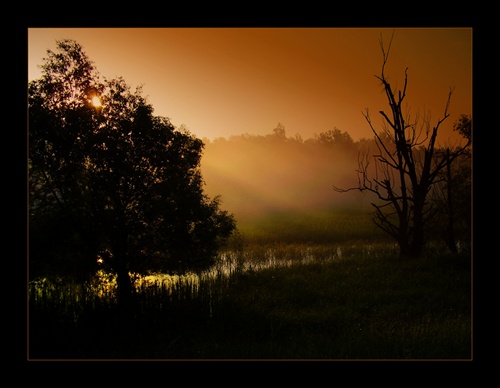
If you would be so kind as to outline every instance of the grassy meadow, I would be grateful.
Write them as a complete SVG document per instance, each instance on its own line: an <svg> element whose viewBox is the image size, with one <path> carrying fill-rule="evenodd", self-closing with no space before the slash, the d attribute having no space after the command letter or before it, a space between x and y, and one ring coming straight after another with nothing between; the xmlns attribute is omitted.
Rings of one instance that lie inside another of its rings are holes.
<svg viewBox="0 0 500 388"><path fill-rule="evenodd" d="M114 277L101 271L90 281L80 284L58 280L40 279L29 284L28 359L153 359L216 360L467 360L472 358L471 253L451 255L442 250L439 244L430 245L424 259L398 261L397 247L375 228L366 213L345 210L330 213L280 214L241 223L240 232L220 255L217 264L209 271L196 274L175 275L161 274L136 278L136 292L130 309L121 310L114 297Z"/></svg>

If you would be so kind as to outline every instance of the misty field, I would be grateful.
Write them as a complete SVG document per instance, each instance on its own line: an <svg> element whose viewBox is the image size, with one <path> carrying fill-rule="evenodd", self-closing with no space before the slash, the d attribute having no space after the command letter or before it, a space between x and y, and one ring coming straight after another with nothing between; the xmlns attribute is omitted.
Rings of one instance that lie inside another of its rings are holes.
<svg viewBox="0 0 500 388"><path fill-rule="evenodd" d="M234 238L210 271L180 275L159 274L136 278L136 292L130 309L121 310L115 299L115 283L112 276L102 271L85 283L40 279L29 283L28 359L160 359L207 360L284 360L457 359L472 359L471 260L469 251L450 256L438 242L429 245L424 259L398 261L397 247L376 229L367 215L346 210L338 213L279 214L242 223L239 235Z"/></svg>

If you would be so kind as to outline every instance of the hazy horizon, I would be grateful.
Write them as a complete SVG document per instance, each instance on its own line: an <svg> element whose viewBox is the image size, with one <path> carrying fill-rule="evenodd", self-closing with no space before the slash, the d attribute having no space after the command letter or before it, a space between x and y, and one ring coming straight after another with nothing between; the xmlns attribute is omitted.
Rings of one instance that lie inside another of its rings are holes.
<svg viewBox="0 0 500 388"><path fill-rule="evenodd" d="M205 183L204 191L211 199L220 195L222 202L220 207L234 214L237 220L245 222L276 213L289 212L296 213L326 211L342 207L347 208L354 207L371 210L369 202L375 198L367 194L352 191L347 194L335 192L334 186L345 188L358 186L357 168L359 151L368 151L360 142L333 144L322 142L317 138L301 139L286 135L286 127L280 127L285 133L278 135L272 131L265 135L255 135L233 136L228 139L222 138L205 144L201 161L201 173ZM374 142L372 151L376 150Z"/></svg>
<svg viewBox="0 0 500 388"><path fill-rule="evenodd" d="M49 50L56 50L56 40L73 39L81 45L102 76L109 78L123 77L131 87L143 85L143 90L158 116L169 117L175 126L184 126L198 137L212 139L247 133L263 136L279 122L284 124L290 136L301 135L304 139L335 128L349 133L354 140L371 136L371 131L362 114L368 107L376 124L380 123L379 109L388 109L386 97L376 76L380 74L382 62L380 39L387 45L394 34L389 60L386 70L393 87L399 89L403 86L405 69L408 68L407 104L412 117L430 114L432 123L442 116L450 88L455 87L450 106L450 118L443 123L439 140L442 144L455 137L452 131L452 122L457 120L460 114L472 115L472 28L28 28L28 80L37 79L41 74L38 68Z"/></svg>

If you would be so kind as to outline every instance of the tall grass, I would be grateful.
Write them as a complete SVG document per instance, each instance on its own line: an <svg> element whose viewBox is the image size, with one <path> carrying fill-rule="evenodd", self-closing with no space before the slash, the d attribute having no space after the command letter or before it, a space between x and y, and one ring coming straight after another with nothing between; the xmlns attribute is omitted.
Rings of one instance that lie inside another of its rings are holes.
<svg viewBox="0 0 500 388"><path fill-rule="evenodd" d="M116 279L100 270L91 281L79 284L61 280L32 282L29 286L29 358L86 359L328 359L468 359L472 358L471 315L471 263L468 254L453 256L437 252L434 245L426 258L410 261L398 261L396 246L383 238L376 238L365 230L351 231L345 226L344 237L329 240L318 232L321 227L314 216L296 230L297 238L293 239L280 218L275 218L274 234L259 234L255 224L249 226L221 253L215 266L208 271L181 275L156 274L135 278L136 292L129 310L121 310L115 298Z"/></svg>
<svg viewBox="0 0 500 388"><path fill-rule="evenodd" d="M342 208L329 211L321 210L314 210L298 212L278 212L272 213L267 216L254 219L245 219L240 222L239 230L253 243L262 244L274 243L319 244L325 244L353 242L361 242L388 241L385 234L380 230L374 227L371 214L365 209L361 210L357 208Z"/></svg>

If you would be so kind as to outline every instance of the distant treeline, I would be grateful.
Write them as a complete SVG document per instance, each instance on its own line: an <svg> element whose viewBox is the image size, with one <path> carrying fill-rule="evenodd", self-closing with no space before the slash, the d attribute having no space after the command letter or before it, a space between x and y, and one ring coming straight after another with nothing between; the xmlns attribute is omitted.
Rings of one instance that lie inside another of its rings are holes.
<svg viewBox="0 0 500 388"><path fill-rule="evenodd" d="M275 213L291 212L298 215L307 212L326 212L350 209L359 214L374 214L372 203L380 203L379 199L370 192L354 190L344 193L335 191L334 186L344 188L358 188L360 183L358 175L360 163L365 163L381 152L374 138L354 141L348 133L335 128L305 140L299 136L287 137L284 126L280 124L268 135L252 135L246 134L211 140L203 139L205 147L201 163L202 175L206 184L205 191L210 196L220 195L224 208L233 213L239 222L250 223L257 218L266 218ZM466 152L452 164L451 169L441 174L428 197L429 209L434 215L434 230L446 235L447 223L453 222L457 238L469 240L471 224L471 152ZM381 139L388 150L394 149L394 142L386 135L381 133ZM415 148L415 157L421 160L426 147ZM382 173L370 162L369 171L374 177ZM453 189L453 204L447 200L447 191ZM446 148L435 148L436 155L447 152Z"/></svg>
<svg viewBox="0 0 500 388"><path fill-rule="evenodd" d="M213 140L203 139L205 146L201 165L203 177L206 183L206 191L209 196L221 195L224 207L239 217L259 215L265 212L294 210L315 209L340 205L360 205L367 202L367 196L354 192L347 196L336 193L333 189L333 185L349 187L357 185L358 154L366 152L370 153L377 150L374 140L363 139L355 142L349 134L336 128L305 140L298 135L294 137L287 137L284 125L280 124L269 135L252 135L246 134Z"/></svg>

